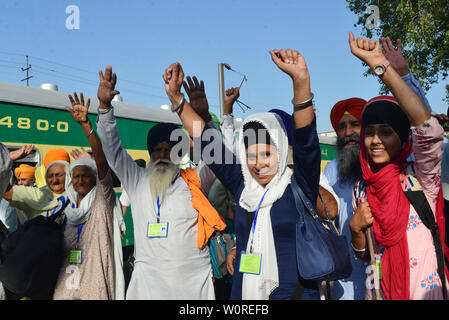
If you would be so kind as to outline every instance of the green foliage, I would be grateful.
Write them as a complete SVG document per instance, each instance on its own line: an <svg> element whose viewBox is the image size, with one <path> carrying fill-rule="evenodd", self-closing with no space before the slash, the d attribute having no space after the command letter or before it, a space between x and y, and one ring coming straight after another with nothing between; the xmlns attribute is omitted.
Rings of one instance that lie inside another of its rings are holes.
<svg viewBox="0 0 449 320"><path fill-rule="evenodd" d="M358 22L353 26L362 25L363 31L361 36L380 40L380 37L390 37L395 44L397 39L401 39L403 44L403 54L407 61L409 68L421 84L424 90L428 91L434 83L438 82L441 76L444 81L448 75L449 65L449 0L391 0L387 1L373 0L347 0L348 8L358 16ZM366 8L371 5L379 6L380 19L378 28L369 30L365 26L366 21L370 14L366 12ZM447 86L447 95L445 99L449 103L449 88ZM383 86L380 93L386 93L387 89ZM366 76L371 73L367 71L364 75Z"/></svg>

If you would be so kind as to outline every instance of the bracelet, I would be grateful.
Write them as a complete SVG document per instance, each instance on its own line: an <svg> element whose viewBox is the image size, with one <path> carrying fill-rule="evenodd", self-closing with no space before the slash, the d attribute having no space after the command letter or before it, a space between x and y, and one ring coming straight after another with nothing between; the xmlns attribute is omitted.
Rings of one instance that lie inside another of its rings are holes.
<svg viewBox="0 0 449 320"><path fill-rule="evenodd" d="M358 253L362 253L366 251L366 248L362 249L358 249L353 246L352 242L351 240L350 244L353 250Z"/></svg>
<svg viewBox="0 0 449 320"><path fill-rule="evenodd" d="M106 114L110 112L113 108L113 106L108 107L110 108L104 109L98 108L97 112L98 111L96 122L97 123L99 122L99 118L100 114Z"/></svg>
<svg viewBox="0 0 449 320"><path fill-rule="evenodd" d="M105 109L98 108L98 113L101 114L105 114L111 111L113 108L111 105L109 108Z"/></svg>
<svg viewBox="0 0 449 320"><path fill-rule="evenodd" d="M93 127L87 136L88 138L94 131Z"/></svg>
<svg viewBox="0 0 449 320"><path fill-rule="evenodd" d="M178 105L174 108L172 104L171 109L171 111L174 112L178 111L178 109L182 107L185 101L185 97L183 93L181 93L182 97L181 100Z"/></svg>
<svg viewBox="0 0 449 320"><path fill-rule="evenodd" d="M306 105L312 101L314 97L314 95L315 94L311 93L311 97L305 101L303 102L294 102L294 99L292 99L292 103L294 107L301 107Z"/></svg>

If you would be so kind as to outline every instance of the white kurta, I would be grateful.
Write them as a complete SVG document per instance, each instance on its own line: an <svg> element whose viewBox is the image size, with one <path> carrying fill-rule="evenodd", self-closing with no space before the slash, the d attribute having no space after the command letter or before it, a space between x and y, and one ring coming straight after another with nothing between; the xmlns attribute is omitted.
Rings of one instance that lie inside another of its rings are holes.
<svg viewBox="0 0 449 320"><path fill-rule="evenodd" d="M135 247L135 265L125 299L181 299L195 300L204 299L215 299L209 251L207 245L201 250L197 249L198 213L192 206L191 193L185 182L179 175L168 189L165 198L161 204L160 215L161 222L168 222L168 238L147 238L148 223L156 223L157 213L157 206L152 199L147 176L147 170L138 166L121 145L121 141L117 130L115 118L112 110L108 113L100 115L98 126L98 131L108 163L120 180L130 199L133 216ZM204 189L207 191L215 178L213 174L207 166L199 165L196 169Z"/></svg>

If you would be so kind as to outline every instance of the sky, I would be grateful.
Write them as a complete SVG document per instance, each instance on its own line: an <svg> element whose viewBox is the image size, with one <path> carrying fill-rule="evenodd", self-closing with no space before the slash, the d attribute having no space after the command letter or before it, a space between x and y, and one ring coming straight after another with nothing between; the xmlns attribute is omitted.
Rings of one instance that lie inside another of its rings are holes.
<svg viewBox="0 0 449 320"><path fill-rule="evenodd" d="M363 76L364 68L359 60L351 54L348 42L348 32L352 30L357 37L361 32L361 27L353 27L358 18L347 8L346 0L239 0L131 0L127 1L111 0L1 0L0 5L0 81L23 85L26 74L20 69L25 67L27 54L31 65L29 86L38 87L43 83L55 83L62 92L82 92L86 95L95 97L98 85L98 70L110 64L118 78L116 89L120 91L124 101L145 106L158 107L169 102L164 89L162 74L171 63L180 62L186 75L195 76L204 81L211 112L219 115L218 63L228 63L236 72L225 70L225 88L240 86L244 74L248 80L243 83L239 100L252 108L244 112L238 105L234 105L234 116L244 118L251 114L277 108L292 113L293 88L290 78L275 66L269 54L270 49L296 49L305 57L311 77L311 85L317 113L318 132L333 130L329 118L330 110L337 101L353 97L359 97L367 100L378 95L380 86L376 78ZM445 113L448 107L442 100L445 95L445 81L440 80L426 95L435 113ZM65 12L70 5L79 8L79 29L67 29L67 20L73 24L73 11Z"/></svg>

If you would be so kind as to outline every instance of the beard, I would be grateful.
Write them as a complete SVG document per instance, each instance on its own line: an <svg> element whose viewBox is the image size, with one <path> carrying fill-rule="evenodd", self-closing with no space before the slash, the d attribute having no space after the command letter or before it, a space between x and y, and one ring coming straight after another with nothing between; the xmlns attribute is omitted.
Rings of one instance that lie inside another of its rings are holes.
<svg viewBox="0 0 449 320"><path fill-rule="evenodd" d="M166 159L161 159L154 161L150 161L149 165L147 169L148 175L148 179L150 188L151 196L155 202L157 197L161 198L161 199L165 196L165 192L168 188L178 172L179 172L179 166L170 161ZM161 163L165 163L167 165L158 165Z"/></svg>
<svg viewBox="0 0 449 320"><path fill-rule="evenodd" d="M358 178L362 177L362 172L360 162L360 158L359 154L360 150L360 137L354 134L353 135L342 138L337 137L337 151L338 155L337 157L338 163L339 179L341 183L353 183ZM347 144L350 142L355 142L355 144Z"/></svg>

